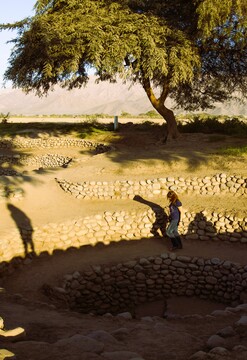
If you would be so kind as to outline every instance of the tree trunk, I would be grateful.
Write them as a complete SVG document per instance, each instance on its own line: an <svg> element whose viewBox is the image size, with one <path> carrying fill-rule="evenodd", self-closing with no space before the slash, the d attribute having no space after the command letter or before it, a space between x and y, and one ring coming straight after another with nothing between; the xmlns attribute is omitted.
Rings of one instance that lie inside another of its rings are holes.
<svg viewBox="0 0 247 360"><path fill-rule="evenodd" d="M168 95L169 90L169 86L166 84L163 85L163 88L161 94L159 98L156 98L156 97L152 88L150 80L146 78L143 75L142 80L142 85L151 103L158 113L163 117L167 124L167 128L165 136L163 141L166 142L169 138L175 139L177 138L179 134L175 117L173 111L165 107L164 103Z"/></svg>
<svg viewBox="0 0 247 360"><path fill-rule="evenodd" d="M173 111L167 108L162 104L161 103L157 109L156 107L156 109L162 117L163 117L167 124L167 130L165 135L164 142L165 142L169 139L175 139L179 136L179 132L177 127L177 123Z"/></svg>

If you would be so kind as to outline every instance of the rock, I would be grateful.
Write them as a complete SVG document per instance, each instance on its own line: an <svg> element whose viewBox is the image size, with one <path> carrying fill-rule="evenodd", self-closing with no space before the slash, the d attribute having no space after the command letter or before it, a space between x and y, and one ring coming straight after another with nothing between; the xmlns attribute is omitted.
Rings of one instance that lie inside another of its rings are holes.
<svg viewBox="0 0 247 360"><path fill-rule="evenodd" d="M211 313L212 316L227 316L229 315L229 311L225 309L226 310L216 310Z"/></svg>
<svg viewBox="0 0 247 360"><path fill-rule="evenodd" d="M232 327L233 326L228 326L218 331L217 334L218 335L224 338L234 336L236 333Z"/></svg>
<svg viewBox="0 0 247 360"><path fill-rule="evenodd" d="M14 359L12 360L16 359L16 358L15 354L5 349L0 349L0 360L3 360L7 358Z"/></svg>
<svg viewBox="0 0 247 360"><path fill-rule="evenodd" d="M99 330L92 332L89 334L87 336L98 341L105 343L107 342L118 343L118 342L112 335L107 332L103 330Z"/></svg>
<svg viewBox="0 0 247 360"><path fill-rule="evenodd" d="M207 353L203 351L198 351L189 358L191 360L200 360L207 359L208 357Z"/></svg>
<svg viewBox="0 0 247 360"><path fill-rule="evenodd" d="M132 319L132 316L130 312L125 312L117 314L117 317L121 317L126 319L130 319L128 320Z"/></svg>
<svg viewBox="0 0 247 360"><path fill-rule="evenodd" d="M2 317L0 317L0 329L3 329L4 327L4 321Z"/></svg>
<svg viewBox="0 0 247 360"><path fill-rule="evenodd" d="M211 354L215 354L223 356L225 356L229 355L229 351L226 349L222 347L216 347L212 349L211 349L209 353Z"/></svg>
<svg viewBox="0 0 247 360"><path fill-rule="evenodd" d="M56 342L55 346L59 348L66 348L70 347L79 352L93 352L99 354L104 350L104 344L89 337L81 335L82 334L76 334L71 337L62 339Z"/></svg>
<svg viewBox="0 0 247 360"><path fill-rule="evenodd" d="M103 355L106 359L113 360L129 360L140 359L144 360L140 355L134 352L128 351L114 351L112 352L106 352L102 353L102 357Z"/></svg>
<svg viewBox="0 0 247 360"><path fill-rule="evenodd" d="M246 336L247 334L247 316L242 316L235 324L237 327L237 329L236 329L239 334L241 334L241 336Z"/></svg>
<svg viewBox="0 0 247 360"><path fill-rule="evenodd" d="M247 347L242 345L238 345L234 346L232 350L236 352L240 352L239 353L243 352L247 352Z"/></svg>
<svg viewBox="0 0 247 360"><path fill-rule="evenodd" d="M144 316L143 318L142 316L140 320L142 321L153 322L153 318L150 316Z"/></svg>
<svg viewBox="0 0 247 360"><path fill-rule="evenodd" d="M117 340L121 340L120 341L125 339L128 334L129 336L129 329L125 328L119 328L119 329L112 331L111 333Z"/></svg>
<svg viewBox="0 0 247 360"><path fill-rule="evenodd" d="M247 316L242 316L236 323L237 326L243 326L247 328Z"/></svg>
<svg viewBox="0 0 247 360"><path fill-rule="evenodd" d="M247 303L243 304L241 304L236 307L237 311L238 311L242 310L247 311Z"/></svg>
<svg viewBox="0 0 247 360"><path fill-rule="evenodd" d="M24 329L20 327L17 327L17 328L10 330L0 330L0 341L4 341L4 342L8 341L13 342L22 340L25 338L26 334Z"/></svg>
<svg viewBox="0 0 247 360"><path fill-rule="evenodd" d="M225 348L226 347L226 343L225 339L218 335L213 335L208 339L207 344L207 348L208 346L211 350L212 349L216 347L221 347Z"/></svg>

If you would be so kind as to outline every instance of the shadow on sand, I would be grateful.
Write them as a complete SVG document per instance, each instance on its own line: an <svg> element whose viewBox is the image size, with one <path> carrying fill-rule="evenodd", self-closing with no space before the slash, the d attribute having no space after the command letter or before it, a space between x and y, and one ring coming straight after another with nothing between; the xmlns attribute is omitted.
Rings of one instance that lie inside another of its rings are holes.
<svg viewBox="0 0 247 360"><path fill-rule="evenodd" d="M15 206L9 203L7 205L8 211L9 209L10 214L16 225L20 234L23 244L25 255L26 257L29 253L34 254L35 254L35 249L32 237L33 235L33 230L32 223L29 217L21 210Z"/></svg>

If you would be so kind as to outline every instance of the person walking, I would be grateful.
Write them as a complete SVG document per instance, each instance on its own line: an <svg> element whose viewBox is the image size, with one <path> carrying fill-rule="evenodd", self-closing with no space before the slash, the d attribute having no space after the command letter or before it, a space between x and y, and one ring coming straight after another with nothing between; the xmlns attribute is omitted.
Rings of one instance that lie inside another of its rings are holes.
<svg viewBox="0 0 247 360"><path fill-rule="evenodd" d="M178 195L173 191L171 189L167 194L167 198L169 201L169 224L166 230L167 235L171 241L172 245L170 250L182 249L183 247L182 243L181 238L178 232L178 227L181 217L181 212L179 209L182 205L181 201L178 199Z"/></svg>

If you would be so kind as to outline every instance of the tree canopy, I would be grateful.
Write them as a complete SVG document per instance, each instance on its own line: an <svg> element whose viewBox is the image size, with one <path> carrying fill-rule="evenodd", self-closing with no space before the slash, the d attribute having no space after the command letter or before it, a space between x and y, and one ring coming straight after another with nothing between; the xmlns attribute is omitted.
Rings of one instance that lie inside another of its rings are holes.
<svg viewBox="0 0 247 360"><path fill-rule="evenodd" d="M173 112L164 105L168 96L174 99L177 104L185 110L207 109L216 101L224 101L238 95L246 96L247 84L246 80L247 70L247 36L246 32L247 18L247 2L240 0L81 0L38 0L35 5L35 15L13 24L1 24L0 29L18 29L18 35L13 41L14 45L9 61L9 66L5 73L5 79L12 81L14 87L20 87L26 91L35 90L39 96L46 93L56 84L72 89L87 84L89 67L95 68L99 81L104 80L115 81L119 76L124 81L140 82L153 106L166 120L169 135L175 137L177 133L176 122Z"/></svg>

